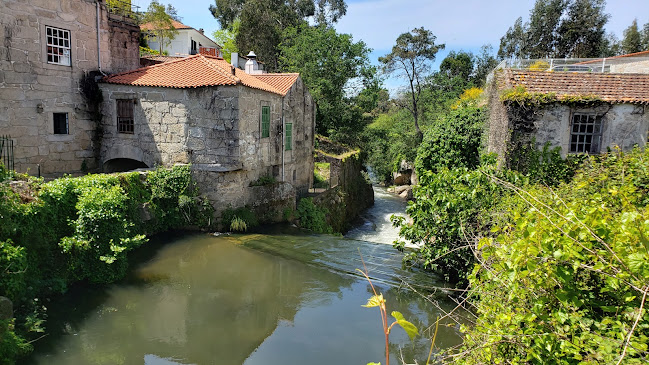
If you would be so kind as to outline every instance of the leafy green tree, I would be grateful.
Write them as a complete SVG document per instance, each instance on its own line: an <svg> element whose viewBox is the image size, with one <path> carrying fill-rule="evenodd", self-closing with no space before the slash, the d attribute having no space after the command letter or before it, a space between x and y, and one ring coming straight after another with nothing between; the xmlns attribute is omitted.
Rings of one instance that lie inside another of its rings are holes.
<svg viewBox="0 0 649 365"><path fill-rule="evenodd" d="M621 46L623 53L626 54L634 53L642 51L642 35L638 28L637 19L634 19L632 23L629 27L624 30L623 35Z"/></svg>
<svg viewBox="0 0 649 365"><path fill-rule="evenodd" d="M170 13L175 15L176 13L175 9L170 4L167 8L156 0L152 0L148 7L147 11L142 18L143 23L150 23L152 27L151 33L156 37L159 42L159 51L162 55L164 46L169 44L172 39L174 39L178 32L173 25L172 20L175 20Z"/></svg>
<svg viewBox="0 0 649 365"><path fill-rule="evenodd" d="M649 50L649 22L645 24L643 28L642 45L642 49L645 50Z"/></svg>
<svg viewBox="0 0 649 365"><path fill-rule="evenodd" d="M449 77L459 77L467 82L469 82L471 74L473 73L474 65L474 57L472 53L461 51L457 52L452 50L442 61L439 67L439 71Z"/></svg>
<svg viewBox="0 0 649 365"><path fill-rule="evenodd" d="M525 26L524 28L522 17L519 17L515 22L513 26L509 28L500 41L500 45L498 53L498 57L501 59L512 58L523 58L527 39L525 35L526 31Z"/></svg>
<svg viewBox="0 0 649 365"><path fill-rule="evenodd" d="M554 57L556 48L559 41L559 36L558 29L562 15L566 9L568 0L537 0L534 7L530 13L530 20L527 26L525 47L524 52L527 58L539 58Z"/></svg>
<svg viewBox="0 0 649 365"><path fill-rule="evenodd" d="M224 59L229 61L232 53L238 52L238 49L236 45L236 37L239 31L240 21L238 19L233 22L231 29L220 29L213 32L213 36L216 43L222 46L222 51Z"/></svg>
<svg viewBox="0 0 649 365"><path fill-rule="evenodd" d="M486 82L486 79L489 73L494 70L498 63L497 59L493 55L493 49L491 45L483 45L480 50L480 54L475 57L475 63L473 73L473 83L477 86L484 86Z"/></svg>
<svg viewBox="0 0 649 365"><path fill-rule="evenodd" d="M281 69L288 72L299 72L315 101L317 106L318 133L329 135L335 131L339 132L344 131L356 136L363 128L360 110L356 111L352 108L352 100L347 96L353 92L348 89L351 80L363 75L370 82L375 71L370 66L368 57L370 50L362 41L354 42L351 35L337 33L333 27L323 26L312 27L302 22L300 26L287 28L284 33L284 41L279 45Z"/></svg>
<svg viewBox="0 0 649 365"><path fill-rule="evenodd" d="M431 64L434 60L438 51L445 48L445 44L435 44L436 36L430 31L421 27L413 29L411 32L403 33L397 38L396 43L391 52L385 56L379 58L379 62L382 63L383 71L388 74L393 74L404 79L408 82L407 91L408 102L401 105L413 115L415 130L419 141L424 137L420 127L421 106L419 102L422 93L423 81L429 73L431 68Z"/></svg>
<svg viewBox="0 0 649 365"><path fill-rule="evenodd" d="M237 49L244 53L254 51L258 56L259 60L265 63L266 70L275 71L279 69L279 51L277 47L282 40L282 34L285 29L297 26L302 22L312 17L321 25L326 25L336 21L346 13L346 5L344 0L215 0L215 4L210 6L210 10L223 29L232 30L235 21L239 19L241 23L235 38Z"/></svg>
<svg viewBox="0 0 649 365"><path fill-rule="evenodd" d="M557 57L563 57L584 58L605 56L605 26L610 16L604 12L605 8L605 0L573 0L568 7L566 16L559 26L560 41L557 47Z"/></svg>

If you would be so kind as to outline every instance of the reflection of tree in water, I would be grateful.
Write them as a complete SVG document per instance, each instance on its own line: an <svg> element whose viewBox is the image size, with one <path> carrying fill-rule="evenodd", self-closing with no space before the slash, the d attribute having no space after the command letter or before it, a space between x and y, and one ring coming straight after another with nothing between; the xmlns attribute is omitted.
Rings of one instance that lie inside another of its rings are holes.
<svg viewBox="0 0 649 365"><path fill-rule="evenodd" d="M63 344L59 344L60 353L41 363L118 364L140 362L149 353L181 363L207 364L211 363L240 364L270 335L282 321L292 322L296 313L304 303L320 305L329 301L332 296L341 297L341 289L352 286L354 279L292 261L268 255L211 237L195 237L190 241L165 247L154 260L137 271L139 279L154 281L148 285L117 286L110 289L108 297L98 311L91 313L79 327L78 335L64 338Z"/></svg>

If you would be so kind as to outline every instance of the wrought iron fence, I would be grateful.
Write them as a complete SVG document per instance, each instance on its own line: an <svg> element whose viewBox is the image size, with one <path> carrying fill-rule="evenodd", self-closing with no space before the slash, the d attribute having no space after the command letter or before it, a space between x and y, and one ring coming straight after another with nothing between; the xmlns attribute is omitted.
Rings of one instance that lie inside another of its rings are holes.
<svg viewBox="0 0 649 365"><path fill-rule="evenodd" d="M13 140L8 136L0 136L0 161L6 168L10 170L14 170L14 147Z"/></svg>

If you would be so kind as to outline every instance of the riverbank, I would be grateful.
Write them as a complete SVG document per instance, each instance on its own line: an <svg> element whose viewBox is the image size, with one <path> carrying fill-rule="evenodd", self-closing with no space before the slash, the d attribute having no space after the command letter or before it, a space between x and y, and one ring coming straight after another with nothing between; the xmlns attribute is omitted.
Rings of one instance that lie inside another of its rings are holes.
<svg viewBox="0 0 649 365"><path fill-rule="evenodd" d="M15 176L3 169L2 174L4 182L0 182L0 214L3 223L0 227L0 267L3 271L0 282L0 293L11 301L13 313L1 322L4 335L0 344L0 356L6 363L11 363L31 350L30 340L39 337L43 329L46 312L43 300L51 295L65 292L70 285L78 282L111 283L123 278L128 268L127 253L148 242L146 236L174 228L208 226L212 214L211 207L199 199L191 179L189 166L178 166L170 169L159 169L145 173L136 172L106 175L88 175L76 178L66 177L48 182L24 176Z"/></svg>

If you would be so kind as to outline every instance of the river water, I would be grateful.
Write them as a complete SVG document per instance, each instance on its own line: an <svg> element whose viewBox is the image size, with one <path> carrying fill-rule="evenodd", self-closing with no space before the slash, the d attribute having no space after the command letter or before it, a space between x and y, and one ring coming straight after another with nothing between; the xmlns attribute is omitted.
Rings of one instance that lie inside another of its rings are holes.
<svg viewBox="0 0 649 365"><path fill-rule="evenodd" d="M156 238L138 256L129 277L120 283L101 288L76 288L49 305L48 336L34 344L37 350L29 360L30 364L231 364L235 365L310 364L365 364L372 361L384 363L384 340L378 308L361 308L372 294L368 282L354 270L365 264L376 287L386 297L388 311L398 310L427 336L439 313L437 307L400 283L404 280L420 289L438 285L428 274L402 269L401 254L389 245L397 236L389 221L389 215L404 212L405 202L376 187L376 205L364 214L362 222L345 237L314 235L286 226L273 226L261 233L222 235L180 233ZM412 343L402 329L394 328L390 336L391 362L397 364L402 356L409 363L425 363L431 341L422 335ZM456 324L445 322L449 326L440 326L435 346L444 348L458 344L460 340ZM442 301L438 304L445 310L452 306Z"/></svg>

